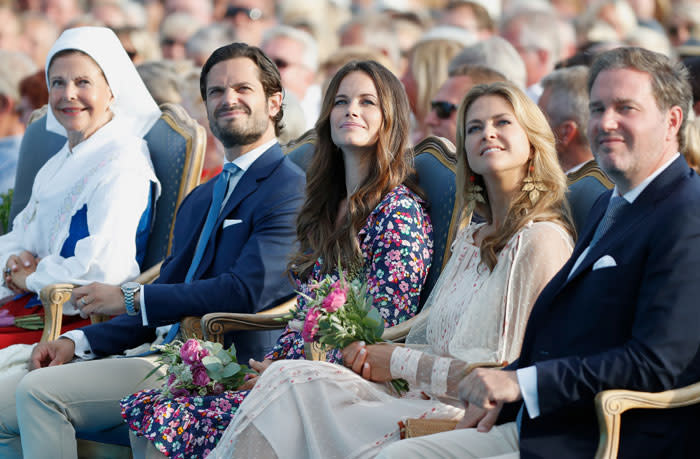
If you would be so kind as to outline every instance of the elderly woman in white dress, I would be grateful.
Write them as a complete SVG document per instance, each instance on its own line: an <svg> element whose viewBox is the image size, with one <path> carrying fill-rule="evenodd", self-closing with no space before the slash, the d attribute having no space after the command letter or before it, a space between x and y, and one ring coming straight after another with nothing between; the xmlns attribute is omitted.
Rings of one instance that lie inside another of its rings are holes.
<svg viewBox="0 0 700 459"><path fill-rule="evenodd" d="M14 294L36 293L49 284L60 282L79 284L98 282L118 284L138 275L159 188L143 136L160 117L160 111L148 92L115 34L109 28L83 27L66 30L54 44L47 57L46 70L50 109L47 116L46 129L66 137L66 144L37 173L28 205L14 220L11 232L0 237L0 265L4 270L4 286L0 286L0 299ZM1 327L0 332L0 348L12 343L37 341L37 333L22 333L12 327ZM12 301L4 306L14 316L30 311L24 308L25 301ZM67 304L63 314L75 315L79 311L71 304Z"/></svg>
<svg viewBox="0 0 700 459"><path fill-rule="evenodd" d="M572 251L574 231L564 197L567 181L557 162L553 135L542 113L528 97L510 82L476 86L466 97L459 110L457 142L458 164L458 197L465 215L463 223L469 222L473 208L486 219L486 223L463 225L452 247L452 255L428 301L428 317L412 329L405 348L390 344L368 345L357 341L342 351L347 368L323 362L283 361L273 363L262 375L210 457L343 457L347 458L374 457L383 447L399 438L398 420L415 417L460 418L464 411L456 390L467 364L478 362L504 362L517 358L530 311L540 291L568 259ZM408 380L411 391L399 398L385 384L394 377Z"/></svg>

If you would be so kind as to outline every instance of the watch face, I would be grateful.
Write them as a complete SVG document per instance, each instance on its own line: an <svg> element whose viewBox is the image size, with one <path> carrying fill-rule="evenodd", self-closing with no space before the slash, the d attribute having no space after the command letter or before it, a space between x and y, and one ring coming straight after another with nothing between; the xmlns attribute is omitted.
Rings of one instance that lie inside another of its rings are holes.
<svg viewBox="0 0 700 459"><path fill-rule="evenodd" d="M135 291L139 289L140 289L140 284L132 281L133 282L128 282L124 284L121 286L122 290L131 291Z"/></svg>

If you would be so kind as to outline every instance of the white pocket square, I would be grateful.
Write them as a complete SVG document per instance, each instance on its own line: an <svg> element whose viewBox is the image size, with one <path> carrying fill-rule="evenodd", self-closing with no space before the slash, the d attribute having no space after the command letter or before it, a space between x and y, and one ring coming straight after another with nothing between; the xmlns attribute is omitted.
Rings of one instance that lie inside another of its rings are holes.
<svg viewBox="0 0 700 459"><path fill-rule="evenodd" d="M242 222L242 220L238 219L225 219L223 223L222 229L224 229L232 225L238 224Z"/></svg>
<svg viewBox="0 0 700 459"><path fill-rule="evenodd" d="M594 271L598 269L613 267L617 266L617 264L614 258L609 255L605 255L596 261L593 266L592 270Z"/></svg>

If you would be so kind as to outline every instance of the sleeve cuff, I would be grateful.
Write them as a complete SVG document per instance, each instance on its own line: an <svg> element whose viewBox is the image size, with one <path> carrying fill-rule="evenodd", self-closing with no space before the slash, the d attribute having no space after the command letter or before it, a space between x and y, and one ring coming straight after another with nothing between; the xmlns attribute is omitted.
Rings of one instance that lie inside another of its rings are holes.
<svg viewBox="0 0 700 459"><path fill-rule="evenodd" d="M74 342L75 346L75 357L85 360L91 360L97 357L92 350L88 339L84 332L80 330L71 330L59 336L59 338L65 338L69 339Z"/></svg>
<svg viewBox="0 0 700 459"><path fill-rule="evenodd" d="M145 299L145 295L144 293L145 291L143 283L140 287L140 292L139 299L141 315L142 320L142 324L144 327L149 325L147 316L146 312Z"/></svg>
<svg viewBox="0 0 700 459"><path fill-rule="evenodd" d="M539 403L537 389L537 371L535 365L516 370L516 373L522 396L530 418L532 419L537 418L540 414Z"/></svg>

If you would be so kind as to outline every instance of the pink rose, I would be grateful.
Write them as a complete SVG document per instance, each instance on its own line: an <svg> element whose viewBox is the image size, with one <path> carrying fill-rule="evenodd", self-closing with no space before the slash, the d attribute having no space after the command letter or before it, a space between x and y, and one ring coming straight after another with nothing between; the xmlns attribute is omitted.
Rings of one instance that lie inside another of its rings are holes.
<svg viewBox="0 0 700 459"><path fill-rule="evenodd" d="M184 343L180 350L180 355L183 361L189 365L201 362L202 358L210 354L208 351L200 345L199 341L195 339L190 339Z"/></svg>
<svg viewBox="0 0 700 459"><path fill-rule="evenodd" d="M321 313L317 308L313 308L307 312L302 332L302 337L305 341L309 343L313 342L316 333L318 329L318 319Z"/></svg>
<svg viewBox="0 0 700 459"><path fill-rule="evenodd" d="M203 387L209 384L211 380L207 373L206 368L201 365L197 365L192 368L192 380L195 385Z"/></svg>
<svg viewBox="0 0 700 459"><path fill-rule="evenodd" d="M346 300L346 289L335 288L322 302L322 306L324 310L330 313L335 312L339 309L345 304Z"/></svg>

